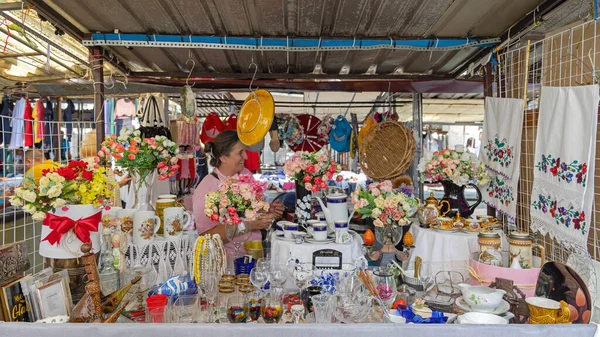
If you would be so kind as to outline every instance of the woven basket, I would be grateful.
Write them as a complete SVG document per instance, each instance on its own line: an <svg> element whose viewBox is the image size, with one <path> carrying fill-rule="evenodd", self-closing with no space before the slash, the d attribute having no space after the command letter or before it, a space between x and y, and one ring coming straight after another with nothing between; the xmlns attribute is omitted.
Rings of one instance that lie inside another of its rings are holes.
<svg viewBox="0 0 600 337"><path fill-rule="evenodd" d="M366 175L375 180L392 180L401 175L409 168L413 161L416 148L416 142L412 134L412 131L398 122L392 121L386 121L372 128L365 137L359 149L359 159L360 165Z"/></svg>

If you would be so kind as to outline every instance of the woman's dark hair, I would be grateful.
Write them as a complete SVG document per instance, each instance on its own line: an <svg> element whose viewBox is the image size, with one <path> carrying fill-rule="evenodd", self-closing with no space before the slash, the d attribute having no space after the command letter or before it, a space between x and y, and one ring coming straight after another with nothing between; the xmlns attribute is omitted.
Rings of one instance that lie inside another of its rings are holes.
<svg viewBox="0 0 600 337"><path fill-rule="evenodd" d="M210 159L209 164L213 167L219 167L221 164L220 157L224 155L229 155L235 145L239 140L236 130L225 130L217 135L214 140L205 144L204 152L208 155Z"/></svg>

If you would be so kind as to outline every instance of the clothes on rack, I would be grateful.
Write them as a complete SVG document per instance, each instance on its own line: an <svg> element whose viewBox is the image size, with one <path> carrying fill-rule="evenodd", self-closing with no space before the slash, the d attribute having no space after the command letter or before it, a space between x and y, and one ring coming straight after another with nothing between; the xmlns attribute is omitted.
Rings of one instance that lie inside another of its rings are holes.
<svg viewBox="0 0 600 337"><path fill-rule="evenodd" d="M247 157L248 157L244 162L244 167L253 173L255 173L260 169L260 156L258 152L254 152L247 150L246 151Z"/></svg>
<svg viewBox="0 0 600 337"><path fill-rule="evenodd" d="M34 145L33 128L32 114L33 110L29 99L27 99L25 103L24 117L25 121L24 120L25 126L25 136L24 145L27 147L31 147Z"/></svg>
<svg viewBox="0 0 600 337"><path fill-rule="evenodd" d="M2 119L1 128L2 126L1 138L0 140L5 147L9 145L12 130L11 125L11 117L13 109L13 105L12 101L9 96L5 95L4 94L2 102L2 109L0 113Z"/></svg>
<svg viewBox="0 0 600 337"><path fill-rule="evenodd" d="M201 130L199 122L193 120L189 122L182 117L177 119L177 128L178 144L183 145L196 146L200 146L200 140L198 136Z"/></svg>
<svg viewBox="0 0 600 337"><path fill-rule="evenodd" d="M44 138L45 128L44 118L45 113L45 109L42 100L38 99L35 104L33 111L32 116L34 120L34 143L42 142Z"/></svg>
<svg viewBox="0 0 600 337"><path fill-rule="evenodd" d="M112 133L117 130L111 130L113 126L113 121L112 119L114 115L113 116L114 108L114 100L112 99L105 99L104 102L103 108L104 114L104 123L105 133L108 134L112 134Z"/></svg>
<svg viewBox="0 0 600 337"><path fill-rule="evenodd" d="M11 122L11 126L12 130L10 142L9 147L11 149L15 149L23 147L24 141L24 118L25 106L26 102L25 98L20 98L17 102L14 107Z"/></svg>
<svg viewBox="0 0 600 337"><path fill-rule="evenodd" d="M51 149L57 147L52 145L56 142L53 139L56 134L56 124L51 122L56 121L54 113L52 100L46 98L46 106L44 112L44 118L45 122L44 143L47 144Z"/></svg>
<svg viewBox="0 0 600 337"><path fill-rule="evenodd" d="M134 117L135 115L135 111L136 111L134 102L128 99L124 99L122 98L117 101L115 105L114 111L115 119L119 119L129 117Z"/></svg>
<svg viewBox="0 0 600 337"><path fill-rule="evenodd" d="M196 170L198 179L198 183L206 176L208 175L208 165L205 154L202 149L202 147L195 152L195 157L197 158L196 163ZM197 187L196 183L193 188Z"/></svg>
<svg viewBox="0 0 600 337"><path fill-rule="evenodd" d="M75 111L75 106L72 100L68 98L67 103L67 108L63 110L63 121L67 122L71 122L72 120L72 116ZM72 123L66 123L66 135L69 142L71 141L72 137Z"/></svg>

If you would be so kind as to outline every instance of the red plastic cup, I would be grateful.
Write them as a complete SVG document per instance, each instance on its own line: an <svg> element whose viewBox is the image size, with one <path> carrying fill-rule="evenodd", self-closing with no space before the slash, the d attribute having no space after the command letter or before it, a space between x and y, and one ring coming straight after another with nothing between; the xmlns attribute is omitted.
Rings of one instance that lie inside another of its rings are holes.
<svg viewBox="0 0 600 337"><path fill-rule="evenodd" d="M167 303L168 297L163 294L159 294L151 296L146 298L147 307L146 320L149 323L162 323L164 320L164 313Z"/></svg>

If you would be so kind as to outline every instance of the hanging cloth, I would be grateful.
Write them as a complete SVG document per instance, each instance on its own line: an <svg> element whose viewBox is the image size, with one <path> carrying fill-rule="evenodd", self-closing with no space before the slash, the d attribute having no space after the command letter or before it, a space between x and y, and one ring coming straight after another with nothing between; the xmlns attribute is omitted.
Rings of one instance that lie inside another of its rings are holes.
<svg viewBox="0 0 600 337"><path fill-rule="evenodd" d="M237 132L237 121L238 119L236 114L230 114L227 120L225 121L224 130L236 130Z"/></svg>
<svg viewBox="0 0 600 337"><path fill-rule="evenodd" d="M589 231L593 228L592 213L594 198L594 180L599 94L599 85L575 87L542 87L541 93L534 163L534 177L531 198L531 227L534 232L539 232L543 235L548 234L562 244L567 246L576 245L587 248Z"/></svg>
<svg viewBox="0 0 600 337"><path fill-rule="evenodd" d="M20 148L24 146L24 119L25 105L26 101L25 98L22 98L17 101L13 110L13 117L11 123L12 131L9 148L14 149Z"/></svg>
<svg viewBox="0 0 600 337"><path fill-rule="evenodd" d="M75 106L72 100L68 98L67 103L67 108L63 110L63 121L66 122L66 135L69 142L71 141L72 137L72 116L75 111Z"/></svg>
<svg viewBox="0 0 600 337"><path fill-rule="evenodd" d="M38 143L43 141L45 132L45 127L46 123L44 122L45 118L45 110L42 99L38 99L35 104L34 112L33 113L35 121L34 124L34 143Z"/></svg>
<svg viewBox="0 0 600 337"><path fill-rule="evenodd" d="M249 150L246 150L246 152L248 159L245 160L244 163L245 168L249 170L253 173L254 173L259 170L260 166L260 160L259 156L260 156L258 152L253 152Z"/></svg>
<svg viewBox="0 0 600 337"><path fill-rule="evenodd" d="M33 110L29 100L28 98L25 103L24 117L25 121L25 141L24 145L28 147L32 147L34 144L33 125L32 116Z"/></svg>
<svg viewBox="0 0 600 337"><path fill-rule="evenodd" d="M46 102L46 106L44 112L45 129L44 134L44 141L45 145L49 146L51 149L56 147L54 143L54 136L56 136L56 127L55 123L52 123L55 119L53 108L53 104L51 100L47 99Z"/></svg>
<svg viewBox="0 0 600 337"><path fill-rule="evenodd" d="M352 128L350 124L343 115L339 115L336 119L330 133L330 142L331 148L339 152L349 152L350 148L350 136L352 132Z"/></svg>
<svg viewBox="0 0 600 337"><path fill-rule="evenodd" d="M1 124L2 128L1 137L1 141L6 148L9 145L12 132L11 122L11 118L13 109L13 104L10 98L6 94L3 98L2 110L0 114L2 119L2 123Z"/></svg>
<svg viewBox="0 0 600 337"><path fill-rule="evenodd" d="M486 189L481 197L488 206L495 208L501 213L506 215L514 221L516 217L517 191L520 174L520 165L521 143L524 103L523 99L496 98L487 97L485 101L485 111L481 149L478 157L486 167L490 178L489 182L481 187Z"/></svg>

